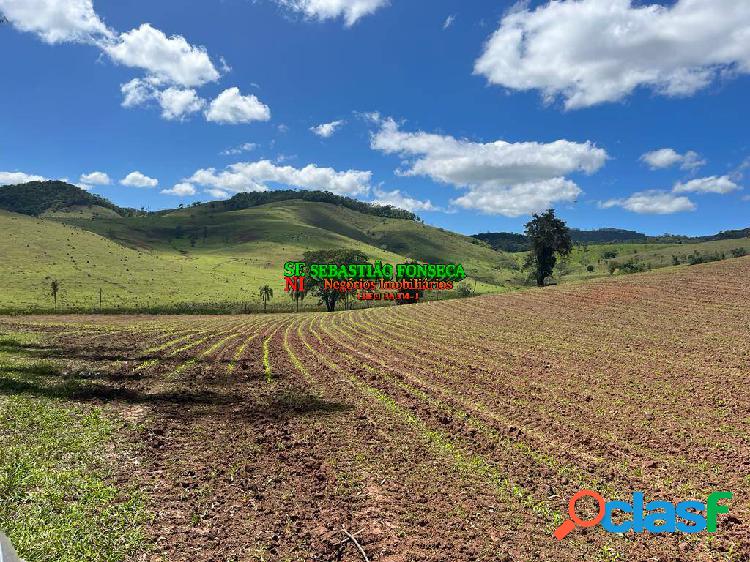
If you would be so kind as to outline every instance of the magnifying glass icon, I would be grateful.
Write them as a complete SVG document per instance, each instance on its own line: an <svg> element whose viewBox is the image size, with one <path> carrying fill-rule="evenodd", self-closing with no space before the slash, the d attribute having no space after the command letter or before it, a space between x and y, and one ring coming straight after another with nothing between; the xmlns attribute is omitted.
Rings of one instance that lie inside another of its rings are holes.
<svg viewBox="0 0 750 562"><path fill-rule="evenodd" d="M568 512L570 519L565 520L556 530L553 534L556 539L561 540L578 526L586 528L598 525L602 520L605 514L605 499L598 493L591 490L584 489L579 491L570 499ZM577 502L584 497L590 497L595 499L598 503L599 507L599 511L596 517L590 520L582 520L576 515L575 508Z"/></svg>

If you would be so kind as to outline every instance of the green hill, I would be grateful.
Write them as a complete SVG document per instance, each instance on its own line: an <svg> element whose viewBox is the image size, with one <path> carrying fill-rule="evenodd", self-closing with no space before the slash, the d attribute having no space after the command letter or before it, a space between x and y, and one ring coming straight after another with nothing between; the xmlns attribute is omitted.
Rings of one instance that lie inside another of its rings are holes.
<svg viewBox="0 0 750 562"><path fill-rule="evenodd" d="M267 283L277 289L275 304L290 303L282 288L282 268L285 261L301 258L304 251L327 248L359 249L371 258L395 264L410 258L426 261L463 263L472 283L482 292L503 290L508 271L502 267L502 255L471 238L425 225L415 218L394 218L380 214L399 214L391 208L358 211L354 205L288 198L235 210L224 203L199 205L154 213L131 213L100 204L82 205L68 194L76 192L62 186L60 197L49 197L45 185L39 202L29 201L8 205L26 210L27 214L0 211L0 236L7 242L0 270L0 283L7 289L0 294L0 309L21 311L51 309L50 283L54 278L61 285L59 300L62 308L97 309L101 288L104 309L149 309L198 303L200 310L220 309L229 303L256 303L258 287ZM22 190L26 197L35 191Z"/></svg>
<svg viewBox="0 0 750 562"><path fill-rule="evenodd" d="M184 208L147 213L126 210L67 184L48 182L0 188L0 204L26 213L0 211L0 237L4 242L0 273L0 312L52 310L51 281L57 279L61 288L58 300L62 310L97 310L101 291L103 309L223 311L259 307L258 287L268 284L277 291L271 307L289 307L290 299L283 293L282 268L286 261L298 259L308 250L343 248L361 250L371 259L395 264L411 259L430 262L463 263L471 285L483 294L523 287L529 275L522 268L527 252L500 253L481 240L426 225L409 213L391 208L382 208L325 193L282 191L278 195L250 194L227 201L199 204ZM577 245L570 257L559 261L554 277L563 282L733 257L750 249L748 238L669 243L636 242ZM11 194L21 194L20 200L12 200Z"/></svg>
<svg viewBox="0 0 750 562"><path fill-rule="evenodd" d="M39 216L47 213L70 212L86 213L90 215L125 215L132 211L121 208L101 197L89 193L73 185L59 181L48 181L40 182L36 181L24 184L0 186L0 209L33 216Z"/></svg>

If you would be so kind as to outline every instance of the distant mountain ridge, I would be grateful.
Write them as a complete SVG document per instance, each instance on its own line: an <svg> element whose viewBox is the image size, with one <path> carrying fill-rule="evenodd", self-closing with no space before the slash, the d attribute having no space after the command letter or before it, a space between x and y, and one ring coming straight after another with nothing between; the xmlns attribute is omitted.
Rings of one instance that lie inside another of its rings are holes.
<svg viewBox="0 0 750 562"><path fill-rule="evenodd" d="M577 244L616 243L640 242L644 243L648 241L647 235L636 231L614 228L604 228L593 230L583 230L571 228L570 232L573 242ZM474 238L484 241L496 250L512 252L527 251L530 247L530 242L524 234L503 232L493 233L488 232L473 235Z"/></svg>
<svg viewBox="0 0 750 562"><path fill-rule="evenodd" d="M608 244L629 243L672 244L708 242L712 241L740 239L750 237L750 228L722 231L717 234L708 236L691 236L667 234L659 236L649 236L640 232L616 228L605 228L590 230L583 230L571 228L570 233L574 244ZM473 235L471 236L486 243L497 251L516 252L529 251L530 243L525 234L502 232L488 232Z"/></svg>

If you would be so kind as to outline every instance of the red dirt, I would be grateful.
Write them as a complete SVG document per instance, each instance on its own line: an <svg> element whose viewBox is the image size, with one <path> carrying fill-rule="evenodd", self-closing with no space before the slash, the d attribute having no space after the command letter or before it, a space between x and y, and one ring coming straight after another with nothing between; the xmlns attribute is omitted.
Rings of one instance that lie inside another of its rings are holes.
<svg viewBox="0 0 750 562"><path fill-rule="evenodd" d="M155 548L144 560L261 560L360 561L364 558L341 530L352 532L372 561L580 560L750 560L750 319L749 258L709 265L500 296L336 313L231 317L41 317L0 319L0 331L37 331L45 343L33 352L58 362L80 387L70 400L94 402L138 425L122 436L139 446L136 461L119 478L147 492L154 519L149 528ZM715 489L734 492L730 514L720 516L716 535L609 535L600 528L577 530L560 543L552 537L556 517L567 512L567 500L582 487L597 489L609 499L627 498L632 491L645 491L647 499L702 500ZM271 383L264 362L264 343L269 352Z"/></svg>

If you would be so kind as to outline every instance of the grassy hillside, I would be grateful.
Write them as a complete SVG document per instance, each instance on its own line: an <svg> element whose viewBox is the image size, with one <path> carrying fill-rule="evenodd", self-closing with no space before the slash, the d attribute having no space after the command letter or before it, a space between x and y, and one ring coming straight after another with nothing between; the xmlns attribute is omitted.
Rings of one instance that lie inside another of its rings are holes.
<svg viewBox="0 0 750 562"><path fill-rule="evenodd" d="M277 291L273 304L288 306L290 300L282 291L282 263L301 257L306 250L324 248L357 248L373 258L392 263L403 262L407 256L463 262L469 273L500 284L502 271L492 269L500 255L461 236L431 228L414 221L376 217L325 203L287 201L239 211L217 212L203 206L156 215L126 217L57 212L44 219L0 211L0 236L6 241L4 259L0 267L0 283L5 289L0 296L0 310L49 310L53 304L49 283L54 279L60 283L59 308L97 308L102 288L104 309L152 308L187 303L258 303L257 288L267 283ZM502 287L478 281L476 288L482 292L499 291ZM407 240L400 248L410 252L395 253L394 241ZM438 248L441 243L447 249L441 255Z"/></svg>
<svg viewBox="0 0 750 562"><path fill-rule="evenodd" d="M497 252L481 241L411 220L363 213L343 205L317 201L288 199L231 211L225 204L208 204L155 213L124 213L103 205L50 206L39 218L0 210L0 236L4 241L4 258L0 265L0 311L51 310L53 303L49 284L56 279L61 287L58 300L61 309L98 309L100 289L104 310L138 310L199 305L198 311L223 310L228 306L259 307L258 287L267 284L276 289L271 308L290 307L291 301L283 291L282 270L283 262L301 258L306 250L341 248L359 249L372 259L396 264L410 258L422 261L463 263L471 284L480 293L497 292L525 286L530 272L521 269L527 254ZM713 241L694 244L593 244L576 246L570 257L560 261L554 275L560 283L732 256L742 248L750 251L750 239ZM308 300L306 306L316 306L315 298Z"/></svg>
<svg viewBox="0 0 750 562"><path fill-rule="evenodd" d="M469 237L453 233L414 221L373 216L328 203L289 200L236 211L223 211L204 206L175 210L168 213L129 217L98 217L92 220L71 216L57 215L56 220L90 230L130 248L171 253L205 259L241 258L256 266L271 268L277 273L285 261L299 257L307 250L323 248L359 248L372 259L396 262L409 258L437 262L462 262L472 278L487 284L502 284L505 279L502 263L504 256Z"/></svg>
<svg viewBox="0 0 750 562"><path fill-rule="evenodd" d="M556 270L556 277L563 282L637 271L689 264L704 261L716 261L750 253L750 238L736 239L716 240L704 242L663 244L649 243L639 244L633 243L582 245L575 246L569 257L560 261ZM587 271L590 266L594 271Z"/></svg>

